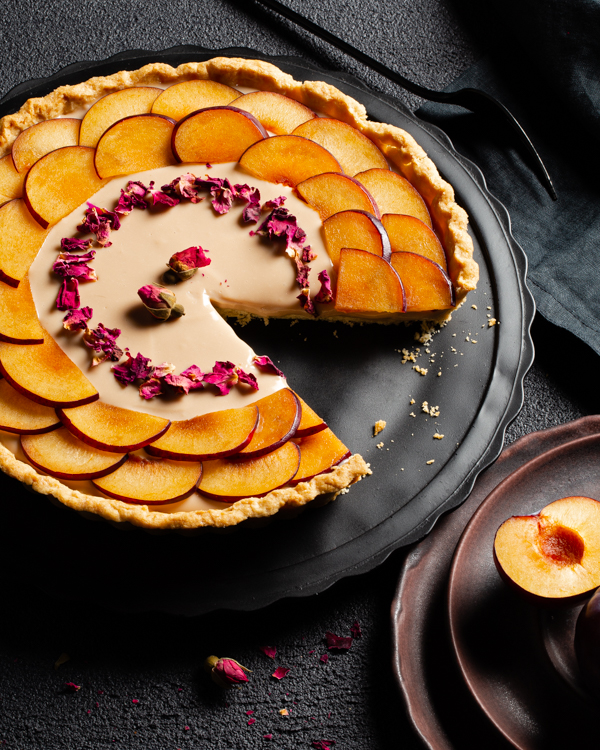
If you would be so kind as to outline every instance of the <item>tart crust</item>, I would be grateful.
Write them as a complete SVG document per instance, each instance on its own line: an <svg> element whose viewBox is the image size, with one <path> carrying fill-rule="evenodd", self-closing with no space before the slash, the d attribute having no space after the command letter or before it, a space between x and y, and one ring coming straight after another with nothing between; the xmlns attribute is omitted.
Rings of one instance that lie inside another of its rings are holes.
<svg viewBox="0 0 600 750"><path fill-rule="evenodd" d="M455 203L453 187L441 178L435 166L411 135L398 127L369 121L364 106L327 83L310 81L300 82L271 64L263 61L218 57L204 62L190 62L175 68L163 63L154 63L133 71L122 71L110 76L92 78L76 85L59 87L45 97L29 99L17 113L3 117L0 121L0 157L8 153L16 137L25 129L44 120L64 116L87 106L108 93L138 85L171 84L185 80L208 78L232 86L242 86L277 92L295 100L325 115L336 118L353 126L373 141L402 175L414 185L428 204L433 220L448 254L448 270L455 288L457 305L461 304L469 291L476 288L479 272L473 257L473 243L467 231L467 213ZM360 455L354 454L346 461L332 470L294 487L285 487L260 498L247 498L221 509L202 510L166 513L108 498L88 495L68 487L55 478L39 474L33 467L18 460L10 450L0 444L0 469L40 493L53 496L72 509L91 512L111 521L128 522L142 527L162 529L189 529L207 526L224 527L236 525L247 519L271 516L285 507L301 507L321 494L335 496L370 472L369 466ZM449 318L448 311L443 311L440 319Z"/></svg>

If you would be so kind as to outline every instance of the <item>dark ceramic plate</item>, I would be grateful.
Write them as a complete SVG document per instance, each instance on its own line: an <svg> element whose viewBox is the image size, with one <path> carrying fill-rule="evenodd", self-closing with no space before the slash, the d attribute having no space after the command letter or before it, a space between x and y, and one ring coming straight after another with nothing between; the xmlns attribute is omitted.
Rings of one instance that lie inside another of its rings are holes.
<svg viewBox="0 0 600 750"><path fill-rule="evenodd" d="M525 284L526 258L511 236L506 210L487 192L481 172L454 151L448 139L435 127L421 122L402 106L380 98L346 75L327 73L292 58L267 58L249 50L210 51L187 46L158 53L130 52L100 63L72 65L50 79L19 85L0 102L0 115L15 111L27 97L43 95L57 86L157 61L177 64L221 54L269 59L297 78L329 81L365 104L371 118L400 126L412 133L454 187L459 201L468 211L481 275L479 288L431 343L435 365L424 355L417 363L430 371L422 378L407 364L402 367L399 349L414 347L413 328L378 326L337 327L337 339L328 325L274 321L266 328L258 321L239 331L252 347L279 361L291 384L350 447L371 462L374 474L328 507L309 509L289 523L280 518L262 528L239 528L228 534L208 532L189 540L171 533L158 539L142 532L121 535L106 523L86 524L76 514L52 507L42 498L33 498L16 483L4 478L2 495L7 515L0 545L4 572L29 578L53 593L99 600L113 607L135 610L154 609L194 615L219 608L254 609L286 596L308 595L324 589L342 577L368 571L384 560L393 550L425 536L442 512L463 502L480 471L496 457L501 448L505 428L522 404L522 379L533 358L529 330L535 306ZM422 401L440 406L441 416L435 420L419 413ZM372 438L373 424L383 418L389 425L377 441ZM487 328L487 306L502 325ZM444 440L432 440L435 431L445 434ZM382 451L374 447L380 438L386 443ZM477 344L464 341L471 333Z"/></svg>
<svg viewBox="0 0 600 750"><path fill-rule="evenodd" d="M410 551L403 566L392 611L394 669L412 724L426 747L436 750L461 750L475 745L491 750L502 750L514 745L506 738L524 740L522 747L551 749L575 746L577 738L585 735L592 717L580 696L581 687L571 642L578 609L538 614L506 590L496 573L489 544L497 527L490 528L486 538L473 537L475 543L463 542L471 552L467 574L463 566L465 552L460 552L460 573L454 573L451 609L454 614L454 630L468 681L477 692L477 700L473 697L457 664L450 636L447 596L451 559L463 530L479 506L505 480L531 462L553 451L564 474L565 462L584 455L582 447L598 446L600 435L600 417L588 417L569 424L525 436L503 451L495 463L479 476L466 503L442 519L430 535ZM536 488L536 500L523 508L501 506L499 523L515 512L537 510L545 504ZM577 489L572 485L549 484L548 491L568 494ZM598 471L600 453L590 455ZM481 513L495 512L487 502ZM486 717L486 713L501 729L500 733ZM555 475L552 469L547 477L551 484ZM462 596L456 598L460 578Z"/></svg>
<svg viewBox="0 0 600 750"><path fill-rule="evenodd" d="M456 549L450 575L448 594L451 638L465 681L488 718L515 746L524 750L548 750L577 745L576 738L591 737L597 728L598 708L587 702L559 676L553 665L567 665L565 642L556 636L562 631L566 637L573 634L574 615L582 606L576 607L573 612L549 619L547 612L543 617L544 635L540 629L540 610L522 599L500 579L493 560L493 540L498 527L511 515L532 515L554 500L571 495L583 495L600 499L600 434L582 437L547 451L515 471L496 488L472 517ZM549 660L543 650L545 646L554 646ZM567 670L560 667L562 677Z"/></svg>

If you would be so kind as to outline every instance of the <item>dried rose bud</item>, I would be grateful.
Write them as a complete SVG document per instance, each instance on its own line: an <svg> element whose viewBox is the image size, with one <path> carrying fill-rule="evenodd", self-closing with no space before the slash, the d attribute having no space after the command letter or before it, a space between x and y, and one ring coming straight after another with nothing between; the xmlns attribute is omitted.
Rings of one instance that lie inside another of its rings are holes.
<svg viewBox="0 0 600 750"><path fill-rule="evenodd" d="M236 660L229 658L219 658L215 656L209 656L206 660L204 666L206 671L210 673L211 677L215 683L221 687L227 688L240 683L249 681L245 673L252 671L239 664Z"/></svg>
<svg viewBox="0 0 600 750"><path fill-rule="evenodd" d="M211 259L205 256L208 251L199 246L195 247L190 247L171 256L167 266L172 271L182 280L186 280L192 277L196 273L198 269L207 266L211 263Z"/></svg>
<svg viewBox="0 0 600 750"><path fill-rule="evenodd" d="M153 316L160 320L166 320L172 316L178 317L185 314L184 308L177 303L175 294L166 288L151 284L148 284L138 289L138 295L146 308Z"/></svg>

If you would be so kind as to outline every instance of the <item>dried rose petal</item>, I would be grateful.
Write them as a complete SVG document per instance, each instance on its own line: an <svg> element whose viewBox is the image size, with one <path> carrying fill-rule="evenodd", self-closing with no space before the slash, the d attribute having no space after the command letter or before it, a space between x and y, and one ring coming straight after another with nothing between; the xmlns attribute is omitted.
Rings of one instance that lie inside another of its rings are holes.
<svg viewBox="0 0 600 750"><path fill-rule="evenodd" d="M91 246L92 242L90 239L62 238L61 241L61 249L66 252L87 251Z"/></svg>
<svg viewBox="0 0 600 750"><path fill-rule="evenodd" d="M276 198L265 202L262 206L262 212L270 211L283 205L286 200L286 196L280 196Z"/></svg>
<svg viewBox="0 0 600 750"><path fill-rule="evenodd" d="M205 662L205 669L210 673L213 680L217 684L222 687L230 687L240 683L249 681L245 673L250 671L234 659L228 658L218 658L215 656L209 656Z"/></svg>
<svg viewBox="0 0 600 750"><path fill-rule="evenodd" d="M222 395L227 395L231 389L238 381L235 365L228 361L225 362L217 361L213 367L212 372L204 375L204 382L216 386Z"/></svg>
<svg viewBox="0 0 600 750"><path fill-rule="evenodd" d="M133 359L128 351L125 352L127 358L126 362L115 365L111 368L116 379L124 385L132 384L137 380L147 380L153 373L155 368L150 364L151 360L138 353Z"/></svg>
<svg viewBox="0 0 600 750"><path fill-rule="evenodd" d="M69 310L77 309L80 305L79 284L77 278L69 277L62 280L56 303L57 309L64 311Z"/></svg>
<svg viewBox="0 0 600 750"><path fill-rule="evenodd" d="M199 189L196 185L196 176L190 173L188 173L177 178L170 183L162 186L161 190L168 195L190 201L195 204L205 200L199 194Z"/></svg>
<svg viewBox="0 0 600 750"><path fill-rule="evenodd" d="M327 663L329 660L329 655L330 654L326 653L322 655L321 655L319 660L324 663Z"/></svg>
<svg viewBox="0 0 600 750"><path fill-rule="evenodd" d="M282 667L278 667L275 671L271 676L279 680L283 678L289 673L290 669L288 668Z"/></svg>
<svg viewBox="0 0 600 750"><path fill-rule="evenodd" d="M316 740L312 741L312 747L318 750L330 750L331 746L336 744L335 740L329 740L323 739L325 740Z"/></svg>
<svg viewBox="0 0 600 750"><path fill-rule="evenodd" d="M310 290L307 288L301 290L301 293L297 297L305 311L311 315L316 316L317 312L313 302L310 296Z"/></svg>
<svg viewBox="0 0 600 750"><path fill-rule="evenodd" d="M128 215L135 207L145 211L149 207L145 199L148 189L142 182L136 181L128 181L125 188L121 190L121 195L115 208L115 213L122 215Z"/></svg>
<svg viewBox="0 0 600 750"><path fill-rule="evenodd" d="M303 289L307 288L309 284L308 279L310 268L308 265L302 263L297 261L297 270L296 281L302 290Z"/></svg>
<svg viewBox="0 0 600 750"><path fill-rule="evenodd" d="M76 684L72 682L65 682L64 684L67 689L72 692L76 692L80 690L81 686Z"/></svg>
<svg viewBox="0 0 600 750"><path fill-rule="evenodd" d="M163 393L163 379L152 377L144 382L139 386L139 395L146 400L149 400Z"/></svg>
<svg viewBox="0 0 600 750"><path fill-rule="evenodd" d="M94 350L93 365L95 366L107 360L118 361L123 355L123 350L117 345L116 340L121 335L121 330L117 328L113 329L108 329L100 322L98 327L94 329L87 328L83 335L83 340L86 345Z"/></svg>
<svg viewBox="0 0 600 750"><path fill-rule="evenodd" d="M238 382L250 386L254 390L259 390L258 382L253 374L244 372L241 368L237 367L236 369L236 373L238 377Z"/></svg>
<svg viewBox="0 0 600 750"><path fill-rule="evenodd" d="M180 202L180 198L162 190L154 189L154 181L151 181L147 191L147 195L152 206L160 205L164 205L168 207L172 207L178 205Z"/></svg>
<svg viewBox="0 0 600 750"><path fill-rule="evenodd" d="M91 250L83 255L75 255L69 252L60 253L58 257L54 262L52 268L53 272L61 278L76 277L85 281L89 280L93 281L97 280L96 272L86 264L93 260L95 256L95 251Z"/></svg>
<svg viewBox="0 0 600 750"><path fill-rule="evenodd" d="M253 363L260 369L266 372L271 373L277 375L281 377L285 377L282 371L278 369L271 359L267 355L259 356L254 355L253 359Z"/></svg>
<svg viewBox="0 0 600 750"><path fill-rule="evenodd" d="M355 622L350 629L353 638L361 638L362 636L362 631L360 625L358 621L355 621Z"/></svg>
<svg viewBox="0 0 600 750"><path fill-rule="evenodd" d="M315 297L315 302L326 303L333 301L333 296L331 286L331 281L327 271L325 269L319 273L318 278L321 284L320 290Z"/></svg>
<svg viewBox="0 0 600 750"><path fill-rule="evenodd" d="M70 331L81 330L87 330L87 322L92 318L93 312L92 308L88 307L84 307L79 309L69 311L63 319L63 324L64 328Z"/></svg>
<svg viewBox="0 0 600 750"><path fill-rule="evenodd" d="M221 215L228 213L232 206L235 196L234 189L230 182L227 178L215 178L208 176L205 179L197 178L195 185L201 189L209 189L211 193L211 203L215 212Z"/></svg>
<svg viewBox="0 0 600 750"><path fill-rule="evenodd" d="M264 646L259 648L267 657L273 658L276 656L277 650L275 647L269 646Z"/></svg>
<svg viewBox="0 0 600 750"><path fill-rule="evenodd" d="M202 381L195 381L188 377L182 374L178 375L169 374L165 376L165 382L170 386L174 388L179 392L187 395L192 390L200 389L204 387Z"/></svg>
<svg viewBox="0 0 600 750"><path fill-rule="evenodd" d="M250 718L247 723L249 725L255 724L256 720L255 718Z"/></svg>
<svg viewBox="0 0 600 750"><path fill-rule="evenodd" d="M95 234L97 242L102 246L108 247L112 244L109 240L111 230L118 230L120 227L120 222L119 215L115 212L100 208L89 202L88 201L84 221L76 228L82 232L89 232Z"/></svg>
<svg viewBox="0 0 600 750"><path fill-rule="evenodd" d="M164 378L168 375L172 374L175 370L175 365L171 363L164 362L154 368L153 377Z"/></svg>
<svg viewBox="0 0 600 750"><path fill-rule="evenodd" d="M334 634L330 632L326 632L325 637L327 644L328 649L331 650L332 649L345 651L349 650L352 644L352 637L341 637Z"/></svg>

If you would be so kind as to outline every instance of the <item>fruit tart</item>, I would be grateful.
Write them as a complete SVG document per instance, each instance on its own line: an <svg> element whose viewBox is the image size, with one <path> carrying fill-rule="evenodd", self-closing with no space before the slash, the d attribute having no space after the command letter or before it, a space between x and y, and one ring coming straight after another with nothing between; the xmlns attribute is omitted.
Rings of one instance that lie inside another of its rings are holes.
<svg viewBox="0 0 600 750"><path fill-rule="evenodd" d="M154 528L222 527L305 504L319 496L335 496L370 472L363 458L349 450L291 386L268 352L254 352L226 321L253 318L397 324L412 320L446 322L479 279L465 213L455 202L453 190L411 136L397 127L369 121L363 106L327 83L297 81L266 61L220 58L173 67L159 63L59 88L0 120L0 463L3 470L40 493L52 495L71 508Z"/></svg>

